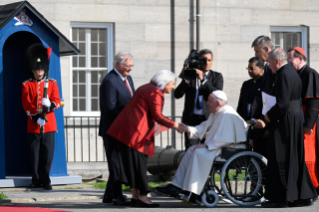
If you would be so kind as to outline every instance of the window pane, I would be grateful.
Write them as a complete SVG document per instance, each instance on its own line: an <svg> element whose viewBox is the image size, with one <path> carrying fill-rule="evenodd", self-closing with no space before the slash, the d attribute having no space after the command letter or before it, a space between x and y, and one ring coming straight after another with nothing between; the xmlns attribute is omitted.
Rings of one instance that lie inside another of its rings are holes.
<svg viewBox="0 0 319 212"><path fill-rule="evenodd" d="M104 43L100 43L99 46L99 55L101 56L105 56L106 54L106 44Z"/></svg>
<svg viewBox="0 0 319 212"><path fill-rule="evenodd" d="M86 48L85 43L79 43L79 50L81 51L80 55L85 55L86 54L86 50L85 46Z"/></svg>
<svg viewBox="0 0 319 212"><path fill-rule="evenodd" d="M77 99L73 99L73 111L78 111L78 103Z"/></svg>
<svg viewBox="0 0 319 212"><path fill-rule="evenodd" d="M73 62L72 66L74 67L78 67L78 57L77 56L73 56L72 58Z"/></svg>
<svg viewBox="0 0 319 212"><path fill-rule="evenodd" d="M91 67L98 67L98 58L96 57L91 57Z"/></svg>
<svg viewBox="0 0 319 212"><path fill-rule="evenodd" d="M85 83L86 81L86 75L85 71L79 71L79 82L81 83Z"/></svg>
<svg viewBox="0 0 319 212"><path fill-rule="evenodd" d="M86 61L85 57L79 57L79 67L86 67Z"/></svg>
<svg viewBox="0 0 319 212"><path fill-rule="evenodd" d="M100 61L99 67L107 68L106 67L106 58L104 57L99 57Z"/></svg>
<svg viewBox="0 0 319 212"><path fill-rule="evenodd" d="M91 41L98 41L97 37L98 31L98 29L91 29Z"/></svg>
<svg viewBox="0 0 319 212"><path fill-rule="evenodd" d="M86 101L87 100L83 99L78 100L80 101L80 111L86 111Z"/></svg>
<svg viewBox="0 0 319 212"><path fill-rule="evenodd" d="M72 31L72 41L77 41L77 28L73 28Z"/></svg>
<svg viewBox="0 0 319 212"><path fill-rule="evenodd" d="M78 72L77 71L73 71L73 83L79 82L78 81Z"/></svg>
<svg viewBox="0 0 319 212"><path fill-rule="evenodd" d="M102 42L106 42L106 29L100 29L99 32L99 41Z"/></svg>
<svg viewBox="0 0 319 212"><path fill-rule="evenodd" d="M91 110L94 111L98 111L99 109L98 105L99 107L98 103L99 105L98 100L98 99L92 99L91 102Z"/></svg>
<svg viewBox="0 0 319 212"><path fill-rule="evenodd" d="M85 41L85 29L83 29L79 28L79 41Z"/></svg>
<svg viewBox="0 0 319 212"><path fill-rule="evenodd" d="M98 97L98 85L91 85L91 97Z"/></svg>
<svg viewBox="0 0 319 212"><path fill-rule="evenodd" d="M91 43L91 55L98 55L98 44L96 43Z"/></svg>
<svg viewBox="0 0 319 212"><path fill-rule="evenodd" d="M77 85L73 85L73 97L78 97L78 89Z"/></svg>
<svg viewBox="0 0 319 212"><path fill-rule="evenodd" d="M98 72L96 71L91 71L91 83L97 83L98 81Z"/></svg>
<svg viewBox="0 0 319 212"><path fill-rule="evenodd" d="M100 84L104 78L107 74L107 73L106 69L105 71L100 71L99 73L99 77L98 75L99 79L98 78L99 82Z"/></svg>
<svg viewBox="0 0 319 212"><path fill-rule="evenodd" d="M79 97L86 97L86 85L79 85Z"/></svg>

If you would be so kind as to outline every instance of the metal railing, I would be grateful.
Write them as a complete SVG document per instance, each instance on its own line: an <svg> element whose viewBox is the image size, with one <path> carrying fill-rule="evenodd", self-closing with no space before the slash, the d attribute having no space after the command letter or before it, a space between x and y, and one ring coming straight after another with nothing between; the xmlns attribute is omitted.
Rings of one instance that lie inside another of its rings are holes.
<svg viewBox="0 0 319 212"><path fill-rule="evenodd" d="M98 135L99 129L100 117L93 117L71 116L65 116L64 118L65 134L67 161L68 162L102 162L106 161L105 150L104 151L103 139ZM169 145L175 144L174 148L184 150L184 134L175 133L175 143L172 142L172 128L167 131L163 132L159 135L155 136L155 145L158 146L165 147ZM181 122L181 116L174 117L176 122Z"/></svg>

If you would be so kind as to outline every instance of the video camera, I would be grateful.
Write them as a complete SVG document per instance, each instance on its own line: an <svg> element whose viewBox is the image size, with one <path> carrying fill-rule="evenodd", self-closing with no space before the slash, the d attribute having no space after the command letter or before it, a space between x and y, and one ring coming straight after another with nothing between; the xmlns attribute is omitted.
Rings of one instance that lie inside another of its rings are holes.
<svg viewBox="0 0 319 212"><path fill-rule="evenodd" d="M192 49L189 54L186 60L185 61L184 66L187 66L187 69L184 70L184 78L187 80L195 79L196 77L196 70L194 69L200 69L201 64L202 65L205 65L207 62L207 58L203 57L201 57L199 53L194 49Z"/></svg>

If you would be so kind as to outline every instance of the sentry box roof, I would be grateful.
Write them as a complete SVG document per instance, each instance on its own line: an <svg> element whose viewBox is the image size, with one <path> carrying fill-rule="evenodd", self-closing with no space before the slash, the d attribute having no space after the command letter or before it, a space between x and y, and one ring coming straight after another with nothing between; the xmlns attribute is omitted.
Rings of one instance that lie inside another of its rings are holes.
<svg viewBox="0 0 319 212"><path fill-rule="evenodd" d="M44 16L37 11L28 1L20 1L22 2L18 2L4 5L0 6L0 30L15 17L19 14L22 9L27 9L40 19L49 29L59 37L59 44L60 56L63 56L76 55L80 53L80 50L75 47L65 36L48 21L46 20Z"/></svg>

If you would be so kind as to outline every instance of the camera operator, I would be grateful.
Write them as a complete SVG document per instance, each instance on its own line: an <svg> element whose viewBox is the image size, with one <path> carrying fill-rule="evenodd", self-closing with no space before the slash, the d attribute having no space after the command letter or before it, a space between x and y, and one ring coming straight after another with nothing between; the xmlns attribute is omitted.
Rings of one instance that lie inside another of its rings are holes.
<svg viewBox="0 0 319 212"><path fill-rule="evenodd" d="M206 58L206 64L200 64L198 68L193 68L196 73L196 77L190 79L184 72L187 71L187 63L185 64L179 77L183 79L175 90L174 94L175 98L180 99L185 93L184 109L183 111L182 122L190 126L195 126L206 120L209 114L208 108L206 104L207 98L209 94L216 90L223 90L223 79L222 74L211 70L212 65L213 61L213 52L207 49L204 49L199 52L200 57ZM187 133L185 133L185 144L186 150L193 145L204 142L197 139L189 139Z"/></svg>

